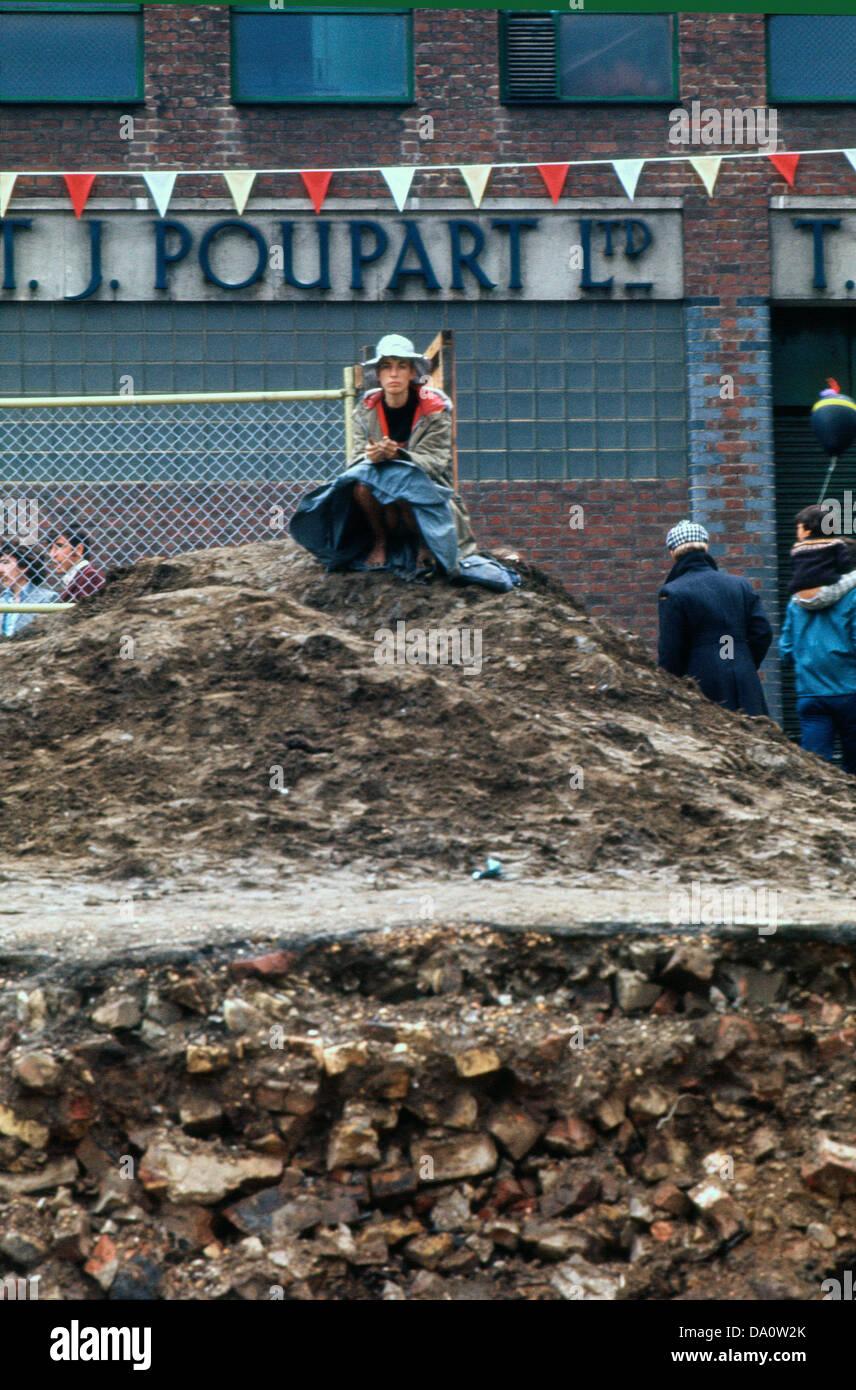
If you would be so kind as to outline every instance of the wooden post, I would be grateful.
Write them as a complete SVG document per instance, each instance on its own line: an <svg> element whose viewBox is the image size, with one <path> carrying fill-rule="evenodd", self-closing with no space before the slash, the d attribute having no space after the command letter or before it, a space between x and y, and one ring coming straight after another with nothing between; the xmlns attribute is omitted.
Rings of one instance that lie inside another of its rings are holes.
<svg viewBox="0 0 856 1390"><path fill-rule="evenodd" d="M446 329L437 334L423 354L428 361L431 369L430 376L432 384L450 397L453 406L451 426L452 443L453 486L456 492L458 488L457 419L455 392L455 372L453 331Z"/></svg>

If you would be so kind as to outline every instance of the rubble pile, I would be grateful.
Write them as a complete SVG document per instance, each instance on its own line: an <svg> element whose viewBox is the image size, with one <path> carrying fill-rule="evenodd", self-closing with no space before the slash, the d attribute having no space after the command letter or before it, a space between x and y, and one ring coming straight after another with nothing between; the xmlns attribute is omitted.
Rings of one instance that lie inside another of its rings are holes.
<svg viewBox="0 0 856 1390"><path fill-rule="evenodd" d="M38 1282L39 1298L133 1299L806 1299L856 1261L856 1139L851 1058L856 1035L856 979L848 946L733 933L564 937L437 926L297 944L277 941L252 958L234 949L137 966L8 966L0 981L0 1278Z"/></svg>
<svg viewBox="0 0 856 1390"><path fill-rule="evenodd" d="M856 808L853 780L795 747L774 723L730 714L709 703L693 685L659 671L638 640L586 615L570 593L531 566L521 564L523 588L505 595L448 583L406 584L386 574L330 574L288 540L147 560L112 576L104 592L71 614L38 618L18 637L0 644L3 811L0 846L25 864L47 850L72 873L124 879L255 860L299 876L338 868L457 874L495 854L516 871L534 875L645 870L752 880L776 871L803 882L807 872L843 886L856 880L856 844L846 830ZM399 630L414 638L461 630L461 664L409 664Z"/></svg>

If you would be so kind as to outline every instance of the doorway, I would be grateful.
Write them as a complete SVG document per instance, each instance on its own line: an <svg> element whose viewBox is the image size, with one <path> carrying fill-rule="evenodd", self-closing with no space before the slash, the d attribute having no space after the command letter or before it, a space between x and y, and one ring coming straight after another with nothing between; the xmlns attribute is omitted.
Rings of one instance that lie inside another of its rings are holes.
<svg viewBox="0 0 856 1390"><path fill-rule="evenodd" d="M852 308L774 308L771 313L771 343L778 576L778 610L780 623L784 619L791 573L789 551L795 540L794 515L803 507L818 500L829 461L816 440L810 422L810 410L832 376L845 394L852 395L856 384L856 309ZM840 499L844 515L844 493L849 488L856 499L856 447L852 447L838 463L825 495ZM783 724L790 737L798 737L799 731L792 671L781 671Z"/></svg>

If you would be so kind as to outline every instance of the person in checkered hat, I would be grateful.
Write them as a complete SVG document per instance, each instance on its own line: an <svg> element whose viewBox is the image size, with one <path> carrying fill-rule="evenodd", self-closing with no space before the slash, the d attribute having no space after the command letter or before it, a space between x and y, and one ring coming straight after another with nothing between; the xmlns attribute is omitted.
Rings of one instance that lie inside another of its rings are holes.
<svg viewBox="0 0 856 1390"><path fill-rule="evenodd" d="M720 570L709 551L709 534L702 526L683 519L667 533L666 544L674 563L659 594L659 632L658 665L677 676L692 676L709 699L731 710L770 717L758 672L772 640L772 629L763 611L760 597L747 579Z"/></svg>

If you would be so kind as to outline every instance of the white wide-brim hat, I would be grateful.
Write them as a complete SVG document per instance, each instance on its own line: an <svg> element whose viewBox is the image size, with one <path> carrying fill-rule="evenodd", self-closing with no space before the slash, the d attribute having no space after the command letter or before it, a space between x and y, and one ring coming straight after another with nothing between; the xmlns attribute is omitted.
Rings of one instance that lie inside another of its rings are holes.
<svg viewBox="0 0 856 1390"><path fill-rule="evenodd" d="M388 334L381 338L377 344L375 357L362 364L364 368L377 368L382 359L391 357L410 360L420 375L428 375L430 371L430 366L426 358L417 353L412 342L404 336L396 334Z"/></svg>

